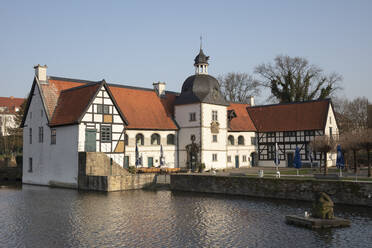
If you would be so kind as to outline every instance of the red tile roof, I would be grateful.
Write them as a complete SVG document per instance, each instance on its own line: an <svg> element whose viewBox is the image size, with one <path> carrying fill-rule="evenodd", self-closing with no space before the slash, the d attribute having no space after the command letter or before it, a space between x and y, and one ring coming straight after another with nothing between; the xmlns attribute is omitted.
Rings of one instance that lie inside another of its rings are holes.
<svg viewBox="0 0 372 248"><path fill-rule="evenodd" d="M236 103L230 103L230 105L227 110L232 110L236 113L236 117L231 120L230 123L230 130L228 131L256 131L256 129L247 111L248 104Z"/></svg>
<svg viewBox="0 0 372 248"><path fill-rule="evenodd" d="M52 117L55 108L60 94L62 90L70 89L71 88L81 86L87 84L85 83L75 82L50 79L48 84L41 84L41 87L43 92L45 104L48 112L49 117Z"/></svg>
<svg viewBox="0 0 372 248"><path fill-rule="evenodd" d="M81 87L77 87L62 91L60 93L50 124L52 126L64 125L68 124L77 123L77 122L87 108L91 101L94 97L100 88L102 84L100 82L95 84L89 84Z"/></svg>
<svg viewBox="0 0 372 248"><path fill-rule="evenodd" d="M311 101L307 102L261 106L248 107L247 110L258 132L285 131L314 130L324 130L330 101L331 100L327 99L325 100Z"/></svg>
<svg viewBox="0 0 372 248"><path fill-rule="evenodd" d="M19 108L26 99L22 98L8 97L0 97L0 108L7 108L3 110L0 110L0 113L15 114L16 112L16 108Z"/></svg>
<svg viewBox="0 0 372 248"><path fill-rule="evenodd" d="M167 93L165 98L159 98L155 91L121 87L109 86L110 89L119 107L130 124L126 127L129 129L150 129L173 130L178 129L172 118L174 109L174 101L176 96L175 94Z"/></svg>
<svg viewBox="0 0 372 248"><path fill-rule="evenodd" d="M177 126L173 120L174 108L174 102L176 97L176 93L171 93L167 92L165 98L159 98L153 90L107 84L120 110L128 122L127 129L148 129L171 130L176 130ZM94 90L94 86L78 87L84 85L91 84L97 85L92 82L78 80L74 80L50 77L49 84L42 84L41 86L44 96L44 100L51 118L51 125L63 125L76 123L79 118L85 109L83 105L89 103ZM72 88L79 87L76 90ZM62 90L71 89L67 91Z"/></svg>

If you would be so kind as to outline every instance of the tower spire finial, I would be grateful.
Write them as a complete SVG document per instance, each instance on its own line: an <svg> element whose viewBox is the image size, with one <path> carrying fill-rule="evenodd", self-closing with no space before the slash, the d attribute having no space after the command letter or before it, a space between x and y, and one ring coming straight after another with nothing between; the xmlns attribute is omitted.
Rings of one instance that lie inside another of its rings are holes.
<svg viewBox="0 0 372 248"><path fill-rule="evenodd" d="M200 35L200 50L202 50L202 35Z"/></svg>

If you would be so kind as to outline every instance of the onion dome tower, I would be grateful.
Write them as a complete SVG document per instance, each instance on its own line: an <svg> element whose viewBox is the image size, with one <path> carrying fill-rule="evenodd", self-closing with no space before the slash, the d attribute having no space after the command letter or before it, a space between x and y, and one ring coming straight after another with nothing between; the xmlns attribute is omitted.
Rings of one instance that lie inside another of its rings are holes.
<svg viewBox="0 0 372 248"><path fill-rule="evenodd" d="M201 47L199 53L194 60L195 71L195 75L190 76L185 80L183 84L182 89L180 96L176 98L175 104L177 105L195 103L206 103L220 105L228 106L229 105L226 101L222 95L220 90L220 86L217 79L212 76L208 75L209 57L205 55Z"/></svg>

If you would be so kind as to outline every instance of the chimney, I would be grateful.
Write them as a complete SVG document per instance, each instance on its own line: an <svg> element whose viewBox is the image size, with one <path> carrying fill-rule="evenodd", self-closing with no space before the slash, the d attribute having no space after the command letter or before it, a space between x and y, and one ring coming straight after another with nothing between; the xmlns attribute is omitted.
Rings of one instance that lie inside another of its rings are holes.
<svg viewBox="0 0 372 248"><path fill-rule="evenodd" d="M250 106L254 106L255 105L254 101L254 97L252 96L250 96Z"/></svg>
<svg viewBox="0 0 372 248"><path fill-rule="evenodd" d="M164 82L156 82L158 83L153 83L154 90L157 94L160 97L164 97L165 95L165 89L166 83Z"/></svg>
<svg viewBox="0 0 372 248"><path fill-rule="evenodd" d="M42 66L39 64L35 66L34 67L35 71L35 75L38 79L40 83L47 83L47 76L46 72L47 68L47 65Z"/></svg>

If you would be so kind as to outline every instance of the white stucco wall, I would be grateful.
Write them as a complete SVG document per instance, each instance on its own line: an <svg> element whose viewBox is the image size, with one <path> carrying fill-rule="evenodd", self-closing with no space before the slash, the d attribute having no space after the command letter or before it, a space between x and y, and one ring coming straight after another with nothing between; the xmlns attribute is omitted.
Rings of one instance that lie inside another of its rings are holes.
<svg viewBox="0 0 372 248"><path fill-rule="evenodd" d="M227 144L227 108L228 107L224 106L202 103L201 106L202 139L201 142L202 145L201 156L201 162L206 164L206 169L215 168L227 168L227 158L226 154ZM219 126L219 133L212 133L211 129L212 117L212 111L217 111L217 114ZM213 135L217 135L217 142L213 142ZM213 161L213 154L217 154L217 161Z"/></svg>
<svg viewBox="0 0 372 248"><path fill-rule="evenodd" d="M252 165L251 154L253 152L257 152L257 149L255 145L251 143L251 138L255 137L256 136L255 132L228 132L227 136L233 135L234 139L234 145L229 145L228 141L227 143L227 167L234 168L236 167L236 163L235 158L237 155L239 158L239 167L251 167ZM244 139L244 145L238 145L238 137L243 135ZM246 156L246 161L243 161L243 156ZM228 159L229 155L231 159L231 161L228 160Z"/></svg>
<svg viewBox="0 0 372 248"><path fill-rule="evenodd" d="M197 104L177 105L175 107L175 119L180 128L178 132L179 138L179 143L178 147L179 151L179 166L183 168L187 166L187 157L186 146L192 143L191 140L191 135L195 135L195 143L200 145L200 134L201 128L200 117L201 103L195 103ZM196 121L190 121L190 113L195 113Z"/></svg>
<svg viewBox="0 0 372 248"><path fill-rule="evenodd" d="M325 135L330 135L330 128L332 128L332 134L333 138L337 139L339 134L339 132L333 109L332 108L330 104L329 106L327 120L324 131ZM336 166L336 163L337 153L333 152L334 153L328 153L327 156L327 165L328 167L332 166Z"/></svg>
<svg viewBox="0 0 372 248"><path fill-rule="evenodd" d="M2 112L0 108L0 132L3 136L9 135L9 130L10 128L14 128L16 126L14 121L15 115L6 113L1 113Z"/></svg>
<svg viewBox="0 0 372 248"><path fill-rule="evenodd" d="M53 184L69 184L65 186L77 187L78 160L77 145L78 129L77 125L60 127L56 128L56 144L51 145L51 132L47 122L46 114L42 103L38 86L36 86L33 98L32 98L26 120L23 135L23 183L46 185ZM43 127L44 133L43 143L39 143L39 127ZM29 172L29 158L32 158L32 172ZM32 144L30 144L29 131L32 127Z"/></svg>
<svg viewBox="0 0 372 248"><path fill-rule="evenodd" d="M129 156L129 166L135 166L135 159L136 135L140 133L144 136L144 145L138 145L138 150L143 162L142 167L148 167L148 157L153 157L154 166L160 166L160 145L151 145L151 135L155 133L160 135L160 143L163 147L163 155L165 159L165 167L173 168L177 168L177 132L172 130L167 131L155 130L126 130L126 134L128 135L128 145L125 149L125 156ZM167 135L174 134L175 136L175 145L167 145Z"/></svg>

